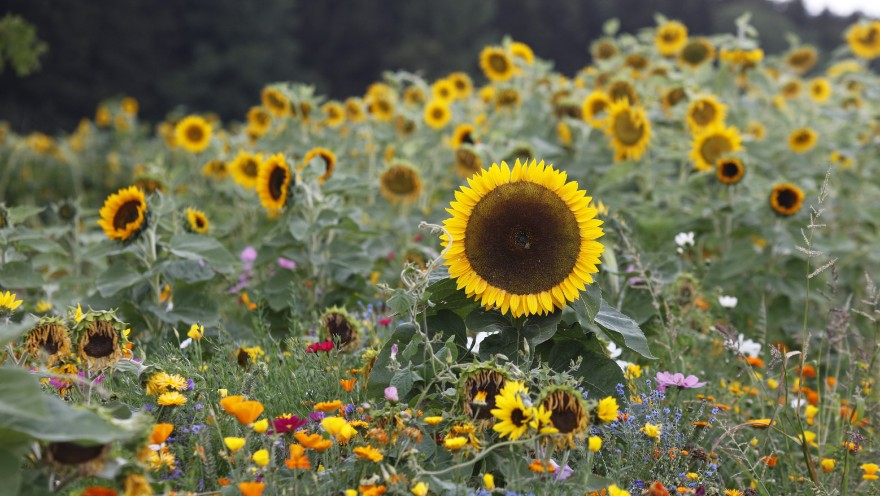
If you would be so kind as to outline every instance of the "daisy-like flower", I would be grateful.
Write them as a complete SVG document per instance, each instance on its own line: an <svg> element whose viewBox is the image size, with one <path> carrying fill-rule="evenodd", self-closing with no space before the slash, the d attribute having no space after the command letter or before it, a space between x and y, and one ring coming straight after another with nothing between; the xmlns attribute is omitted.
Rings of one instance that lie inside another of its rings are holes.
<svg viewBox="0 0 880 496"><path fill-rule="evenodd" d="M383 460L383 456L381 452L377 449L370 446L363 446L354 448L353 453L357 455L359 458L371 461L377 463Z"/></svg>
<svg viewBox="0 0 880 496"><path fill-rule="evenodd" d="M675 236L674 240L677 246L682 248L695 245L694 232L680 232Z"/></svg>
<svg viewBox="0 0 880 496"><path fill-rule="evenodd" d="M659 438L662 432L662 424L653 424L646 422L643 428L640 429L641 432L645 434L646 437L659 441Z"/></svg>
<svg viewBox="0 0 880 496"><path fill-rule="evenodd" d="M162 406L179 406L184 404L188 401L187 398L180 393L175 391L167 392L160 394L157 400L157 403Z"/></svg>
<svg viewBox="0 0 880 496"><path fill-rule="evenodd" d="M528 390L521 381L508 381L496 397L496 408L490 412L498 420L492 428L503 437L508 437L512 440L516 440L526 433L530 425L536 427L534 407L525 405L524 396L527 400Z"/></svg>
<svg viewBox="0 0 880 496"><path fill-rule="evenodd" d="M698 378L694 375L689 375L686 377L680 373L673 374L669 372L658 372L655 378L657 385L657 389L664 393L667 387L674 386L683 389L687 389L698 388L706 385L708 382L700 382Z"/></svg>
<svg viewBox="0 0 880 496"><path fill-rule="evenodd" d="M617 419L619 407L615 397L608 396L600 401L597 408L597 418L606 424Z"/></svg>
<svg viewBox="0 0 880 496"><path fill-rule="evenodd" d="M23 302L23 300L17 300L17 295L8 291L4 293L0 293L0 313L5 312L11 312L17 309Z"/></svg>
<svg viewBox="0 0 880 496"><path fill-rule="evenodd" d="M736 307L738 302L737 297L733 296L721 295L718 299L720 305L724 308L728 308L732 309Z"/></svg>

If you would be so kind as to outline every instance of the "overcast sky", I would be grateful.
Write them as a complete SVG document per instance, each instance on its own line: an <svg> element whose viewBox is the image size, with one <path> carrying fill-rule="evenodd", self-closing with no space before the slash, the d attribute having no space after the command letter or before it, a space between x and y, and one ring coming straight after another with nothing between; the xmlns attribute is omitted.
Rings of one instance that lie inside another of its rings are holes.
<svg viewBox="0 0 880 496"><path fill-rule="evenodd" d="M876 17L880 17L880 0L803 0L807 8L812 13L818 13L827 8L832 12L839 15L848 15L856 11L860 11L865 14Z"/></svg>

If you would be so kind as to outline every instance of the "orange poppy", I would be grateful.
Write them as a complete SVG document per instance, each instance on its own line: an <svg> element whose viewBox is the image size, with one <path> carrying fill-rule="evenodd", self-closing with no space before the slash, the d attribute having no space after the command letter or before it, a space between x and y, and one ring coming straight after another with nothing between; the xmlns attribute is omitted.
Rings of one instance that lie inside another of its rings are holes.
<svg viewBox="0 0 880 496"><path fill-rule="evenodd" d="M265 483L255 482L244 482L237 485L243 496L261 496L265 488Z"/></svg>
<svg viewBox="0 0 880 496"><path fill-rule="evenodd" d="M304 455L305 449L302 445L296 444L290 444L290 457L283 463L290 469L299 469L308 470L312 468L308 457Z"/></svg>
<svg viewBox="0 0 880 496"><path fill-rule="evenodd" d="M250 424L260 416L264 410L264 407L261 402L248 400L250 401L242 401L234 404L231 408L231 414L235 416L241 424L246 425Z"/></svg>
<svg viewBox="0 0 880 496"><path fill-rule="evenodd" d="M764 463L770 468L774 468L776 465L778 461L778 457L774 456L765 456L760 459L760 461Z"/></svg>
<svg viewBox="0 0 880 496"><path fill-rule="evenodd" d="M319 434L309 434L304 431L295 431L294 436L299 443L305 447L319 451L323 451L331 447L333 443L329 440L325 439Z"/></svg>
<svg viewBox="0 0 880 496"><path fill-rule="evenodd" d="M159 423L154 425L149 439L151 444L159 445L165 442L170 435L174 428L173 424L163 423Z"/></svg>
<svg viewBox="0 0 880 496"><path fill-rule="evenodd" d="M347 392L351 392L354 388L357 382L357 379L342 379L344 380L340 380L340 384L345 391Z"/></svg>
<svg viewBox="0 0 880 496"><path fill-rule="evenodd" d="M222 399L219 403L222 408L229 414L233 414L232 406L243 401L244 401L244 397L239 395L240 396L228 396Z"/></svg>

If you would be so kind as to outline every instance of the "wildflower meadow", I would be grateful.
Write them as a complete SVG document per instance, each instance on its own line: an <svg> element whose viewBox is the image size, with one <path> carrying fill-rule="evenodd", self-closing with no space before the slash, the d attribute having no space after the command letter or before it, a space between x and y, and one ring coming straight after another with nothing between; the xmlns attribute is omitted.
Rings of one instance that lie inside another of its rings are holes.
<svg viewBox="0 0 880 496"><path fill-rule="evenodd" d="M593 62L573 75L554 72L552 58L510 36L478 52L479 73L454 72L434 81L409 72L388 72L358 95L335 101L306 83L269 81L246 115L226 123L213 114L173 110L156 127L139 119L139 102L130 96L109 97L70 134L21 134L4 124L0 134L0 494L97 496L120 495L433 495L744 496L880 494L880 444L877 437L880 237L880 78L870 63L880 56L880 21L856 21L829 54L791 37L788 52L765 54L747 15L724 33L696 37L680 22L657 15L656 26L626 35L612 19L589 48Z"/></svg>

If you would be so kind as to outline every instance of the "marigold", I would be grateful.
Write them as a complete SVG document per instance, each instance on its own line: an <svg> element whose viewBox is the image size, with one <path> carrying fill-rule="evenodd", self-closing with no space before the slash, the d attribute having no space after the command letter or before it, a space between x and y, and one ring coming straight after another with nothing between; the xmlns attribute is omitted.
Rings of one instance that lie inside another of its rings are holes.
<svg viewBox="0 0 880 496"><path fill-rule="evenodd" d="M603 422L608 423L617 419L619 406L615 398L610 396L600 400L597 409L597 418Z"/></svg>
<svg viewBox="0 0 880 496"><path fill-rule="evenodd" d="M363 446L354 448L353 453L362 459L369 460L377 463L383 460L383 456L381 452L377 449L370 446Z"/></svg>

